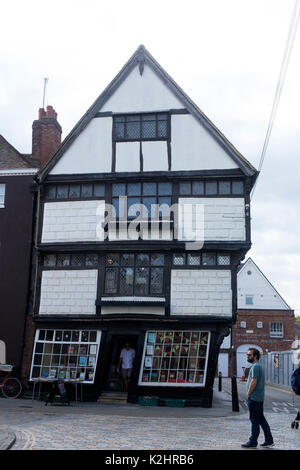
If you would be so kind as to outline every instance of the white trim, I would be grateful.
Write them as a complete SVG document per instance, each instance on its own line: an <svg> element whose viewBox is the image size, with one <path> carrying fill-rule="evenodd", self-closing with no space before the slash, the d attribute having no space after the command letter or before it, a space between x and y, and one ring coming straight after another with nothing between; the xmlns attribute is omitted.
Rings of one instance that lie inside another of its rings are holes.
<svg viewBox="0 0 300 470"><path fill-rule="evenodd" d="M31 169L25 168L18 168L16 169L10 169L0 170L0 176L8 176L27 175L35 175L38 171L40 169L36 168L29 168Z"/></svg>
<svg viewBox="0 0 300 470"><path fill-rule="evenodd" d="M121 297L101 297L101 301L109 301L107 302L114 301L121 301L119 302L128 301L132 301L137 302L137 303L146 301L157 302L164 302L166 299L163 297L146 297L128 296L123 296Z"/></svg>

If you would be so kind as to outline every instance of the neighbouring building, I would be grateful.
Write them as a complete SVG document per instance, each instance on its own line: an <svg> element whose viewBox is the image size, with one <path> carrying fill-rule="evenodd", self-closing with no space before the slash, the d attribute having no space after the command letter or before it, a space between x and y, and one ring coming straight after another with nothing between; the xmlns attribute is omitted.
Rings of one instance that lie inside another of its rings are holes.
<svg viewBox="0 0 300 470"><path fill-rule="evenodd" d="M210 407L212 402L212 389L220 345L236 319L236 278L238 265L250 248L250 192L258 172L231 144L169 76L144 47L140 46L123 68L80 120L45 167L37 175L37 193L36 232L32 262L33 268L23 370L23 378L53 377L81 379L84 385L84 393L95 399L104 392L121 389L118 367L120 350L128 340L136 353L127 401L136 402L139 396L179 397ZM194 243L197 229L204 231L204 245Z"/></svg>
<svg viewBox="0 0 300 470"><path fill-rule="evenodd" d="M28 298L30 275L31 247L33 228L33 216L35 209L34 177L41 165L45 164L60 144L61 128L57 135L53 146L53 126L60 128L53 109L50 105L46 111L40 110L39 120L33 122L32 154L23 154L17 151L4 137L0 135L0 280L0 363L14 365L13 374L20 375L23 349L24 331Z"/></svg>
<svg viewBox="0 0 300 470"><path fill-rule="evenodd" d="M291 349L293 341L295 340L295 319L294 312L284 300L275 288L250 257L245 263L241 264L238 272L237 279L238 313L237 320L232 330L232 340L222 344L221 349L222 354L220 355L218 369L225 376L235 374L240 378L243 374L243 367L249 367L246 356L247 351L249 347L255 347L262 353L274 351L285 351Z"/></svg>

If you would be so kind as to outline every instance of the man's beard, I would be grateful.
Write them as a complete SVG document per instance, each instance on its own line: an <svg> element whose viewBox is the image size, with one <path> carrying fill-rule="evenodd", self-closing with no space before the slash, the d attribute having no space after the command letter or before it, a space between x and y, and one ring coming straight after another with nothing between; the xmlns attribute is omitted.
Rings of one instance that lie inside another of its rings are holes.
<svg viewBox="0 0 300 470"><path fill-rule="evenodd" d="M249 363L253 363L254 362L254 358L249 358L247 360Z"/></svg>

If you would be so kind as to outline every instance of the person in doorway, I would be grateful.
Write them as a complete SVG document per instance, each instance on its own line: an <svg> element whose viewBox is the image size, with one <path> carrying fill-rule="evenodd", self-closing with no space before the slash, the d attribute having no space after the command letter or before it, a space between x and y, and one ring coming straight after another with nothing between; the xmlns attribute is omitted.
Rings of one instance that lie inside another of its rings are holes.
<svg viewBox="0 0 300 470"><path fill-rule="evenodd" d="M260 352L254 348L249 348L247 355L247 361L253 365L250 367L247 383L247 402L249 410L251 425L251 435L247 443L242 444L242 448L256 448L258 444L258 438L260 431L260 426L262 427L266 441L260 446L263 448L273 447L274 443L269 424L266 420L263 413L263 407L265 387L264 371L262 366L259 361L260 357Z"/></svg>
<svg viewBox="0 0 300 470"><path fill-rule="evenodd" d="M135 350L131 348L130 344L128 341L125 345L125 347L121 350L119 364L119 369L122 365L122 377L123 379L126 392L128 391L128 386L131 378L133 366L133 364L135 357Z"/></svg>

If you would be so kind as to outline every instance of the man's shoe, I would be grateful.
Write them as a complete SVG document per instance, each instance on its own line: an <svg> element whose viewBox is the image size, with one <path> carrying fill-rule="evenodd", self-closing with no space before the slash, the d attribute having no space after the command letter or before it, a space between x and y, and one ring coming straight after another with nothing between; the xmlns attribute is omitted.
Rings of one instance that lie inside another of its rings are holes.
<svg viewBox="0 0 300 470"><path fill-rule="evenodd" d="M249 441L246 443L241 445L242 448L257 448L257 444L254 444Z"/></svg>
<svg viewBox="0 0 300 470"><path fill-rule="evenodd" d="M271 443L265 442L261 444L260 443L260 447L267 448L273 447L275 445L274 442L269 442Z"/></svg>

